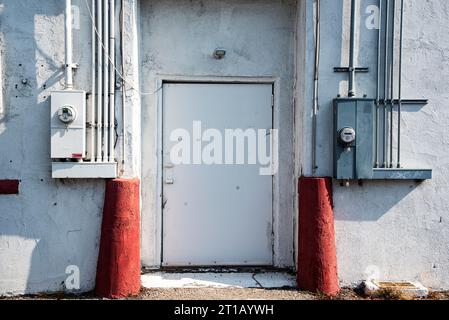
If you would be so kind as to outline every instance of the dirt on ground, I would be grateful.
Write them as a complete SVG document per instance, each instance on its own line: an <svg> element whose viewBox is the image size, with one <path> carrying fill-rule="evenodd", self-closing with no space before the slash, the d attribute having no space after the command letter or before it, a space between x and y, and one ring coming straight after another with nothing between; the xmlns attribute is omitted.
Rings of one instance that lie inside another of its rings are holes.
<svg viewBox="0 0 449 320"><path fill-rule="evenodd" d="M337 296L332 298L324 295L308 293L289 288L283 289L249 289L229 288L231 289L203 288L161 289L150 289L142 288L140 296L129 298L135 300L269 300L364 300L368 299L358 293L357 290L349 289L342 289L341 293ZM68 299L85 300L98 300L99 298L95 297L93 293L90 293L76 296L61 293L57 294L24 296L16 297L0 297L0 300L64 300ZM449 292L432 292L426 300L449 300ZM375 300L404 300L399 296L386 294L384 297L379 297Z"/></svg>
<svg viewBox="0 0 449 320"><path fill-rule="evenodd" d="M225 289L203 288L199 288L197 289L146 289L142 290L141 299L150 300L315 300L317 297L311 294L288 289L284 290L247 289Z"/></svg>

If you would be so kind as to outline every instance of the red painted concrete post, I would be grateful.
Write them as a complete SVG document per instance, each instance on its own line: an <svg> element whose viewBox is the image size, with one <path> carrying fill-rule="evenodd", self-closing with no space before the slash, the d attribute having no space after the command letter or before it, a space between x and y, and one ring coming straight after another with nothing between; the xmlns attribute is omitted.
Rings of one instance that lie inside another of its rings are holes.
<svg viewBox="0 0 449 320"><path fill-rule="evenodd" d="M338 294L339 290L336 253L332 196L332 178L300 178L299 183L299 242L297 282L299 289L314 292L320 292L332 296Z"/></svg>
<svg viewBox="0 0 449 320"><path fill-rule="evenodd" d="M140 183L138 179L117 179L107 181L101 235L100 249L98 261L95 293L100 297L115 298L120 298L127 297L139 294L141 286L140 275L141 275L140 254Z"/></svg>

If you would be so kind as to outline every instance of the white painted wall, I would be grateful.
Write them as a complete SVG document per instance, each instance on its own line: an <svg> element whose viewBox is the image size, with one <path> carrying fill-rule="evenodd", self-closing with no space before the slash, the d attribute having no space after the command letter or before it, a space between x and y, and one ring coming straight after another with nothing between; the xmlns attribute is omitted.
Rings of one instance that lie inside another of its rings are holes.
<svg viewBox="0 0 449 320"><path fill-rule="evenodd" d="M0 0L0 41L3 99L0 105L0 179L21 179L20 196L0 196L0 294L18 294L65 290L66 266L77 265L80 272L80 291L88 291L94 288L104 194L104 180L51 180L49 112L51 90L63 89L64 84L64 18L65 2L57 0L40 1L18 0ZM116 149L122 177L138 177L140 173L140 96L138 92L139 76L137 29L138 9L137 0L125 0L124 36L125 46L124 55L126 63L124 74L127 80L125 103L126 118L125 123L126 129L125 158L123 154L121 136ZM89 15L84 0L74 0L74 61L80 65L75 74L75 88L90 91L91 32ZM117 92L117 113L120 133L123 126L121 95Z"/></svg>
<svg viewBox="0 0 449 320"><path fill-rule="evenodd" d="M62 88L64 50L63 1L0 0L0 49L2 53L3 103L0 112L0 179L22 179L20 196L0 196L0 294L14 294L61 290L66 277L65 268L72 264L80 266L82 291L92 290L94 283L104 191L104 181L51 181L49 151L49 95L51 90ZM407 98L430 98L430 104L422 108L405 107L403 117L404 165L434 168L434 179L419 185L412 182L377 182L342 189L336 182L334 189L339 272L342 285L356 284L375 269L383 278L416 279L435 288L449 288L448 214L449 172L448 139L449 103L449 35L445 30L449 23L449 3L445 0L406 0L406 32L404 68L404 93ZM126 78L137 88L142 76L142 91L155 91L157 74L279 76L282 84L291 82L297 64L296 109L293 114L292 92L284 91L279 104L285 108L277 124L282 123L282 169L280 210L286 217L279 225L289 243L279 246L279 265L292 265L294 197L293 188L293 149L296 155L295 176L311 174L310 151L313 43L313 0L299 0L296 61L287 57L295 47L291 25L296 14L290 1L239 1L219 1L201 2L180 1L177 8L164 1L125 0ZM140 95L128 86L126 96L126 132L124 176L137 177L142 167L143 194L143 263L156 266L157 251L155 209L157 204L156 183L156 97L144 95L140 116ZM319 175L331 176L331 101L338 93L345 94L346 76L332 73L332 67L347 64L347 37L340 36L350 28L340 17L348 17L347 0L322 0L322 42L318 147ZM79 89L90 90L90 26L83 0L73 0L81 9L81 30L75 30L75 60L81 64L74 81ZM359 64L374 68L375 32L361 28ZM358 92L374 95L373 74L358 76ZM227 46L229 56L219 63L209 57L215 46ZM264 23L254 18L265 13L267 6L271 12ZM361 12L376 0L361 0ZM184 29L182 23L193 22L191 29ZM203 34L198 31L205 25L210 32ZM139 18L138 2L142 6L141 24ZM295 142L292 135L294 120L296 129ZM257 42L248 41L256 36ZM244 18L247 12L252 19ZM140 153L141 135L143 148Z"/></svg>
<svg viewBox="0 0 449 320"><path fill-rule="evenodd" d="M277 204L274 226L276 235L274 252L276 266L294 266L293 238L294 194L293 161L293 115L294 53L295 1L273 1L269 0L245 1L230 0L222 1L144 1L140 2L141 22L141 35L142 83L144 92L154 92L158 90L159 82L165 75L191 77L223 76L232 77L274 77L279 78L278 114L275 118L275 127L280 129L280 171L276 183L280 194ZM158 95L144 95L142 103L142 257L144 266L160 267L160 251L161 247L160 220L157 186L157 172L158 116L157 109ZM214 59L212 53L216 47L224 47L227 51L226 59L221 60Z"/></svg>
<svg viewBox="0 0 449 320"><path fill-rule="evenodd" d="M63 88L64 38L64 2L56 0L51 1L1 0L0 5L0 41L3 64L4 112L0 120L0 179L21 179L20 196L0 196L0 294L16 294L63 290L66 277L65 273L67 265L77 265L80 270L80 290L92 290L94 283L104 191L104 181L75 181L71 180L57 181L51 179L49 114L50 110L50 91ZM89 47L90 31L86 28L74 31L75 60L82 66L76 74L75 80L78 88L88 90L90 52ZM82 15L80 26L90 25L86 15ZM85 3L74 0L74 4Z"/></svg>
<svg viewBox="0 0 449 320"><path fill-rule="evenodd" d="M420 1L416 0L406 0L405 13L404 90L404 98L430 98L430 104L423 107L405 106L403 112L403 166L408 167L434 168L434 179L421 184L413 182L366 182L362 187L355 185L344 189L334 182L334 196L339 274L343 285L357 284L375 271L381 278L392 279L418 280L434 288L449 288L449 253L447 246L449 235L449 220L447 195L449 191L449 152L448 145L449 130L447 125L449 118L449 85L447 79L449 72L449 35L446 31L449 24L449 3L445 0ZM322 0L322 46L320 76L320 111L318 119L318 176L331 176L332 168L332 100L339 92L344 97L347 93L347 75L332 73L332 67L349 64L347 52L349 23L349 0ZM357 65L371 67L371 74L357 76L357 91L359 95L366 94L371 97L375 96L376 44L377 31L365 29L366 7L378 2L373 0L360 0L360 11L363 19L358 23L361 34L356 46L359 50ZM302 168L307 176L311 174L310 140L312 97L310 85L305 85L306 91L298 94L307 97L304 101L305 113L304 157ZM313 59L313 39L310 30L313 26L312 0L307 0L307 57ZM305 70L307 83L312 83L313 76L310 65Z"/></svg>

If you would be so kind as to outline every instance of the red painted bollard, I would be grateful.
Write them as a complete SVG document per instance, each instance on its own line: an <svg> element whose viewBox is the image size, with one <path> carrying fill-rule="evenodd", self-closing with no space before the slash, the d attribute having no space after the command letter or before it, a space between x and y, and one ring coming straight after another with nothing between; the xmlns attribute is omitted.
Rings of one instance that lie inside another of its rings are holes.
<svg viewBox="0 0 449 320"><path fill-rule="evenodd" d="M98 261L95 293L100 297L113 298L120 298L138 295L141 287L140 242L140 183L138 179L115 179L107 182L106 189L101 236L100 248Z"/></svg>
<svg viewBox="0 0 449 320"><path fill-rule="evenodd" d="M298 268L297 281L299 289L314 292L318 292L333 296L340 292L338 280L334 224L334 220L332 198L332 178L301 178L299 182L299 231Z"/></svg>

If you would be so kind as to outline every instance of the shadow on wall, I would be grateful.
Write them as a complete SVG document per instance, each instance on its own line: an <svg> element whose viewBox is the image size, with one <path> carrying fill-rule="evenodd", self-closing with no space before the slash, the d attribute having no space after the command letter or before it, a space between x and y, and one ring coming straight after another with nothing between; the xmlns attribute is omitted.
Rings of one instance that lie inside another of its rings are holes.
<svg viewBox="0 0 449 320"><path fill-rule="evenodd" d="M66 268L70 265L78 266L86 280L82 280L81 290L90 290L95 278L96 256L98 249L98 236L103 202L104 181L55 181L51 179L50 142L50 90L62 89L64 53L63 47L65 2L59 0L45 1L13 0L0 0L0 45L3 67L4 116L0 120L0 179L21 179L19 196L0 196L0 293L35 293L65 290Z"/></svg>
<svg viewBox="0 0 449 320"><path fill-rule="evenodd" d="M356 181L349 187L340 186L338 182L334 183L334 207L335 220L340 221L369 221L373 222L377 221L387 214L391 209L395 208L412 193L419 188L421 182L407 181L364 181L362 185L358 185ZM359 200L364 198L364 202Z"/></svg>

